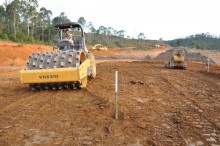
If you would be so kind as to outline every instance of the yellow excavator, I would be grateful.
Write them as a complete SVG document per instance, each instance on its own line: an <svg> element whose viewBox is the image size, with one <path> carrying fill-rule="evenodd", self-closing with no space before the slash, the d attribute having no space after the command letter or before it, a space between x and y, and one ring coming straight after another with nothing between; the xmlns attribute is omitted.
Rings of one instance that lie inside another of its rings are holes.
<svg viewBox="0 0 220 146"><path fill-rule="evenodd" d="M93 50L108 50L107 47L106 47L101 44L97 44L93 46L92 49Z"/></svg>
<svg viewBox="0 0 220 146"><path fill-rule="evenodd" d="M172 54L172 56L171 61L165 64L165 67L171 69L184 69L184 71L187 67L187 62L185 60L185 54L184 50L180 49L175 49Z"/></svg>
<svg viewBox="0 0 220 146"><path fill-rule="evenodd" d="M32 53L27 60L25 68L20 71L20 79L21 83L29 85L32 90L49 89L55 90L60 89L79 89L87 87L87 82L88 78L96 78L96 65L94 55L86 49L84 32L80 24L73 22L69 22L71 23L58 24L54 26L59 30L58 51ZM67 29L72 29L71 33L76 33L72 35L72 40L65 39L63 33Z"/></svg>

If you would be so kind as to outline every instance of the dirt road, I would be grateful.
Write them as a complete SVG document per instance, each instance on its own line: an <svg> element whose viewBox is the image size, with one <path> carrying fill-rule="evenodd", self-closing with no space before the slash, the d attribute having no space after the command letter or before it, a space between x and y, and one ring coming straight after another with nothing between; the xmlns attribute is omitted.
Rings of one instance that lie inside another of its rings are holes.
<svg viewBox="0 0 220 146"><path fill-rule="evenodd" d="M26 85L20 85L18 73L20 67L2 67L0 77L0 146L15 145L64 145L126 145L130 146L161 145L188 145L192 144L196 145L220 145L220 68L216 66L211 66L210 73L203 72L204 66L198 63L189 63L189 68L186 70L170 70L164 68L164 62L156 61L144 61L140 62L107 62L98 64L97 69L98 73L96 79L89 82L87 88L82 90L65 90L51 91L47 90L34 92L29 90ZM119 70L119 120L114 120L114 71Z"/></svg>

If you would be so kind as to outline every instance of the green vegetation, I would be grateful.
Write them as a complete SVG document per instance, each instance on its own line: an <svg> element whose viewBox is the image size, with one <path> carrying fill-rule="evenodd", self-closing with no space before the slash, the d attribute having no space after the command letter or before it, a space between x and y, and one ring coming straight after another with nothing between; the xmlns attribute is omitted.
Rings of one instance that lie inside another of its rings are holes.
<svg viewBox="0 0 220 146"><path fill-rule="evenodd" d="M220 37L215 36L211 35L208 33L204 33L200 34L192 35L182 39L177 39L169 41L166 41L166 43L167 43L173 47L184 46L186 46L190 48L202 49L209 50L220 50Z"/></svg>
<svg viewBox="0 0 220 146"><path fill-rule="evenodd" d="M8 40L16 42L27 43L37 43L55 45L58 33L57 29L52 26L56 24L61 23L71 22L64 12L57 16L52 19L52 11L45 8L46 7L39 8L38 0L13 0L10 2L7 0L5 0L4 4L0 5L0 40ZM79 17L78 21L82 26L86 33L86 41L87 45L94 45L99 43L105 46L110 47L131 47L135 50L146 50L155 48L155 46L166 46L168 44L174 47L182 46L186 46L191 48L202 49L208 49L220 50L220 37L213 36L208 33L197 34L181 39L177 39L165 42L161 39L157 41L158 40L147 40L143 32L141 32L137 35L137 39L132 38L126 35L126 30L115 30L114 28L101 25L98 29L95 28L92 22L87 22L84 17Z"/></svg>
<svg viewBox="0 0 220 146"><path fill-rule="evenodd" d="M71 20L66 16L64 12L57 16L52 19L52 11L45 8L46 7L38 8L38 0L14 0L10 2L7 0L5 0L4 4L0 6L0 40L8 40L16 42L29 43L37 43L54 45L56 42L57 33L58 33L57 29L52 26L56 24L61 23L71 22ZM108 47L132 47L137 49L135 50L146 49L150 49L158 45L162 46L167 44L162 41L157 41L145 40L144 33L140 33L137 37L138 39L131 38L130 36L126 36L126 30L115 30L114 28L110 27L101 26L97 29L94 27L92 22L88 22L82 17L78 18L78 23L80 23L84 29L86 33L86 40L88 45L92 45L100 43Z"/></svg>
<svg viewBox="0 0 220 146"><path fill-rule="evenodd" d="M63 12L58 16L54 18L51 21L52 12L44 7L40 8L38 8L38 1L36 0L15 0L11 2L9 2L5 0L4 4L0 6L0 39L4 40L8 40L16 42L29 43L33 43L52 44L54 43L54 39L57 34L57 30L53 27L54 24L66 22L71 22Z"/></svg>
<svg viewBox="0 0 220 146"><path fill-rule="evenodd" d="M150 49L155 48L156 45L164 46L168 46L163 41L151 40L134 39L124 38L119 36L109 35L101 34L91 33L87 33L86 36L86 43L92 45L94 45L100 43L104 45L104 46L111 47L117 47L121 48L126 47L131 47L135 49L133 50L146 50Z"/></svg>

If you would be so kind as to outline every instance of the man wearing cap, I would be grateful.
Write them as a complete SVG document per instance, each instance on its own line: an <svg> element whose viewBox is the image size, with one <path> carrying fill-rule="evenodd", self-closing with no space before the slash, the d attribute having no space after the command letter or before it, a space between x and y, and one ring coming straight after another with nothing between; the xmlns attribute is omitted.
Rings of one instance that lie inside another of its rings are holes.
<svg viewBox="0 0 220 146"><path fill-rule="evenodd" d="M71 33L71 29L65 29L64 31L65 33L65 37L64 35L63 39L67 39L71 45L74 45L74 40Z"/></svg>

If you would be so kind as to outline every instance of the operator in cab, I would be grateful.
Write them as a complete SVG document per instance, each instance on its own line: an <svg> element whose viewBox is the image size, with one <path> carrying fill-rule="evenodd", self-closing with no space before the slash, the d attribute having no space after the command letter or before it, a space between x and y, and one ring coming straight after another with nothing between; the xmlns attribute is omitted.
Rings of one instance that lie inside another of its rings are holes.
<svg viewBox="0 0 220 146"><path fill-rule="evenodd" d="M65 36L62 38L68 40L71 45L73 46L74 44L74 39L71 33L71 29L66 29L64 30Z"/></svg>

